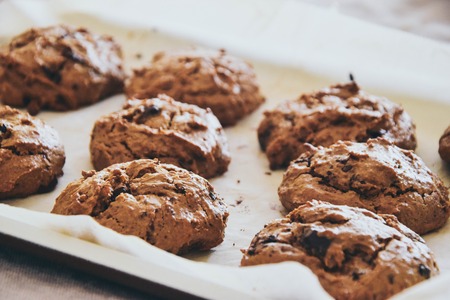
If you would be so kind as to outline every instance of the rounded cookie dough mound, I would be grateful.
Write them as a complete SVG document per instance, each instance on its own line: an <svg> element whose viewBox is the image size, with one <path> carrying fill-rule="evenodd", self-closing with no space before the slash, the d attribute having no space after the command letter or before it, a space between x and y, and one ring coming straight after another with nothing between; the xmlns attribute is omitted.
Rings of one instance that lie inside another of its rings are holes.
<svg viewBox="0 0 450 300"><path fill-rule="evenodd" d="M123 90L124 72L122 68L122 56L120 47L111 37L92 34L85 29L60 25L43 28L37 28L31 29L12 39L5 51L0 52L0 99L3 103L14 106L26 107L31 114L36 114L42 109L61 111L72 110L82 106L91 104Z"/></svg>
<svg viewBox="0 0 450 300"><path fill-rule="evenodd" d="M248 250L243 251L242 266L246 266L287 261L297 261L311 269L317 276L324 289L332 296L337 299L385 299L411 286L438 274L439 271L432 253L420 237L400 223L391 215L377 215L364 209L333 205L318 201L312 201L292 211L287 217L271 222L254 237Z"/></svg>
<svg viewBox="0 0 450 300"><path fill-rule="evenodd" d="M1 176L0 183L0 199L23 197L33 194L48 191L53 189L57 182L57 178L63 174L62 170L65 162L65 153L57 132L51 127L47 125L39 119L32 117L27 113L6 106L0 105L0 172Z"/></svg>
<svg viewBox="0 0 450 300"><path fill-rule="evenodd" d="M208 181L199 176L185 170L169 164L162 164L155 160L146 159L113 165L99 172L92 171L83 173L84 178L78 180L68 185L56 200L52 213L67 215L90 215L101 224L123 234L134 235L141 238L157 247L176 254L180 254L193 250L207 250L218 245L223 241L225 228L228 215L227 209Z"/></svg>
<svg viewBox="0 0 450 300"><path fill-rule="evenodd" d="M162 162L174 164L194 172L206 178L217 176L226 172L231 159L225 134L219 122L209 109L204 110L196 106L178 102L165 95L159 95L159 98L140 100L135 99L127 102L122 110L103 117L96 122L92 133L90 146L91 156L95 169L99 170L112 164L143 158L157 158Z"/></svg>
<svg viewBox="0 0 450 300"><path fill-rule="evenodd" d="M251 65L239 59L229 55L223 50L218 51L194 49L187 49L177 51L156 53L150 66L136 71L129 81L126 88L126 94L130 97L146 98L155 97L162 92L179 101L197 105L203 108L210 108L224 126L234 125L236 122L252 112L265 101L260 94L255 74Z"/></svg>
<svg viewBox="0 0 450 300"><path fill-rule="evenodd" d="M420 158L411 151L401 149L385 140L380 138L370 140L366 143L346 142L341 141L327 148L320 147L314 151L304 153L297 160L293 161L285 173L283 180L278 190L280 200L287 209L291 210L313 199L327 201L331 203L364 208L377 213L393 214L404 224L419 234L423 234L438 229L445 224L450 214L449 199L448 191L441 179L431 172Z"/></svg>
<svg viewBox="0 0 450 300"><path fill-rule="evenodd" d="M288 167L290 161L294 160L302 153L311 149L311 145L316 146L328 146L340 140L346 140L360 142L364 142L371 138L382 137L392 142L401 148L413 150L416 148L415 126L410 117L401 107L385 98L371 95L361 90L355 82L344 84L338 84L310 94L303 94L298 99L282 102L274 110L265 112L265 116L258 128L258 136L261 149L266 153L272 169Z"/></svg>
<svg viewBox="0 0 450 300"><path fill-rule="evenodd" d="M440 156L445 162L450 163L450 125L445 131L441 137L439 141L439 152Z"/></svg>

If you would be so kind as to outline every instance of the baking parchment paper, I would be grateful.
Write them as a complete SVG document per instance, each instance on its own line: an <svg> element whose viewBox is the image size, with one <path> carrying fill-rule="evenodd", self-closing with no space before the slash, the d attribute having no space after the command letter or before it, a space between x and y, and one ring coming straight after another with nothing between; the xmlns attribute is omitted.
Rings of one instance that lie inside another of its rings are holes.
<svg viewBox="0 0 450 300"><path fill-rule="evenodd" d="M197 45L205 47L226 48L232 54L240 56L254 64L263 93L268 99L263 106L236 126L226 129L232 157L229 170L224 176L210 180L229 206L230 215L224 242L212 251L187 255L183 260L134 239L125 239L122 245L102 237L103 228L75 218L63 218L46 214L35 214L13 207L21 207L34 211L49 212L57 196L68 183L80 177L81 171L92 169L88 147L93 124L99 116L118 110L125 100L125 95L117 95L92 106L65 113L42 112L38 116L57 129L65 146L67 159L63 175L54 192L5 202L8 206L0 205L0 214L48 229L58 231L123 251L154 262L160 261L177 266L184 263L191 268L198 268L205 278L213 278L204 264L192 264L193 261L236 268L226 268L227 272L242 274L243 269L238 267L242 255L239 249L248 247L253 236L267 223L286 214L278 199L277 189L282 177L282 171L270 171L266 157L259 149L256 131L264 110L272 108L280 101L347 79L350 71L363 88L402 104L416 122L419 147L417 152L432 170L440 175L448 186L450 182L449 170L444 167L437 153L438 139L450 122L450 48L445 45L372 25L290 1L231 1L226 3L217 1L169 1L162 3L155 1L79 1L72 3L65 1L5 1L0 4L0 42L6 43L10 37L32 26L65 23L85 26L94 32L112 34L122 45L128 70L148 63L156 51ZM266 279L254 279L231 280L227 283L244 290L250 286L253 294L274 298L322 298L326 296L313 275L304 267L287 263L277 268L269 265L270 271L259 267L260 274L267 274ZM443 281L450 269L450 224L439 231L424 237L437 258L442 274L438 281ZM283 284L290 276L302 278L295 284ZM195 7L202 7L202 14L187 14ZM387 47L384 42L395 42L396 47ZM436 284L428 290L436 293Z"/></svg>

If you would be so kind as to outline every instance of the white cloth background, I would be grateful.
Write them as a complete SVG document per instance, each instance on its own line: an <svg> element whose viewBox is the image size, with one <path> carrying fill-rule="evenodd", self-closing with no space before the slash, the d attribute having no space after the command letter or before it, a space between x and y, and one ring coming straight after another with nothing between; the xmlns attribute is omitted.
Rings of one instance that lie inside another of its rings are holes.
<svg viewBox="0 0 450 300"><path fill-rule="evenodd" d="M450 1L446 0L379 0L375 1L371 0L296 0L327 8L334 8L343 14L362 19L366 21L405 31L425 37L438 40L445 42L450 42Z"/></svg>
<svg viewBox="0 0 450 300"><path fill-rule="evenodd" d="M68 271L59 267L51 267L37 259L31 258L0 247L0 298L11 299L47 298L100 299L140 298L142 296L127 289L118 288L110 284L95 280L80 273ZM423 1L418 0L390 1L336 1L319 0L315 1L305 1L321 6L325 9L336 9L340 12L373 22L396 28L444 42L450 42L450 9L448 0ZM2 8L0 2L0 14Z"/></svg>

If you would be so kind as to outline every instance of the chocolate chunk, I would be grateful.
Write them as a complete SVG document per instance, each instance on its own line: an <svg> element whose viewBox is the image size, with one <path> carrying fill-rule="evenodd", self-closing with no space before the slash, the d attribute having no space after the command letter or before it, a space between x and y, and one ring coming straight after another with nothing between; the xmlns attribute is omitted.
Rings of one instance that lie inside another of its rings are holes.
<svg viewBox="0 0 450 300"><path fill-rule="evenodd" d="M1 124L0 127L0 132L2 133L6 133L7 130L7 126L5 124Z"/></svg>
<svg viewBox="0 0 450 300"><path fill-rule="evenodd" d="M143 168L140 170L139 171L137 175L137 178L140 178L149 173L151 174L156 172L156 170L151 166L147 166L149 167Z"/></svg>
<svg viewBox="0 0 450 300"><path fill-rule="evenodd" d="M56 102L58 105L65 106L67 103L65 96L64 96L60 94L59 93L56 97Z"/></svg>
<svg viewBox="0 0 450 300"><path fill-rule="evenodd" d="M63 55L68 59L80 64L86 64L86 60L82 57L74 52L71 48L67 47L64 47L62 51L62 55ZM86 31L84 31L84 33L89 33Z"/></svg>
<svg viewBox="0 0 450 300"><path fill-rule="evenodd" d="M277 237L274 235L269 235L267 239L261 242L264 243L270 243L277 242Z"/></svg>
<svg viewBox="0 0 450 300"><path fill-rule="evenodd" d="M430 268L429 268L423 264L420 264L418 270L420 275L426 278L426 279L430 278L431 271Z"/></svg>
<svg viewBox="0 0 450 300"><path fill-rule="evenodd" d="M388 276L388 280L390 284L394 284L395 282L395 278L393 274L389 274Z"/></svg>
<svg viewBox="0 0 450 300"><path fill-rule="evenodd" d="M368 129L367 131L366 129L366 133L369 138L376 138L381 137L386 134L386 130L382 129L376 130L372 130Z"/></svg>
<svg viewBox="0 0 450 300"><path fill-rule="evenodd" d="M177 184L175 184L175 191L178 193L185 195L186 193L186 188L184 186Z"/></svg>
<svg viewBox="0 0 450 300"><path fill-rule="evenodd" d="M321 257L325 256L326 253L331 243L332 242L328 239L324 237L318 236L317 232L311 229L307 229L302 237L300 242L304 246L308 253L315 256Z"/></svg>
<svg viewBox="0 0 450 300"><path fill-rule="evenodd" d="M116 197L123 193L128 193L128 189L126 187L122 186L120 187L115 189L112 194L111 199L111 201L115 201Z"/></svg>
<svg viewBox="0 0 450 300"><path fill-rule="evenodd" d="M150 106L145 107L141 117L144 118L148 118L148 117L160 114L161 111L159 107L154 105L150 105Z"/></svg>
<svg viewBox="0 0 450 300"><path fill-rule="evenodd" d="M346 172L350 171L353 167L350 165L344 165L346 166L342 167L342 171L345 172Z"/></svg>
<svg viewBox="0 0 450 300"><path fill-rule="evenodd" d="M59 70L54 71L44 66L43 65L42 69L47 78L51 80L52 81L57 84L60 83L61 79L61 75L59 71Z"/></svg>

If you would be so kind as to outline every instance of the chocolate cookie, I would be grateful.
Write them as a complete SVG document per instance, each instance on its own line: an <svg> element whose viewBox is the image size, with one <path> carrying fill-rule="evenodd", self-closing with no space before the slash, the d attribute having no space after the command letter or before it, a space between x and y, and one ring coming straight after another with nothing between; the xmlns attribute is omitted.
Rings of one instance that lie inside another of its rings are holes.
<svg viewBox="0 0 450 300"><path fill-rule="evenodd" d="M445 131L441 137L439 141L439 152L440 156L445 162L450 163L450 125Z"/></svg>
<svg viewBox="0 0 450 300"><path fill-rule="evenodd" d="M274 110L265 112L265 116L258 128L258 136L261 149L266 153L272 169L282 168L288 166L290 161L294 160L302 153L311 149L311 145L316 146L328 146L340 140L364 142L371 138L382 137L392 142L401 148L414 150L416 146L415 127L409 115L404 111L402 107L382 97L377 97L363 92L355 82L345 84L338 84L310 94L301 95L298 99L286 101L277 106Z"/></svg>
<svg viewBox="0 0 450 300"><path fill-rule="evenodd" d="M92 171L83 173L83 178L69 184L56 200L52 213L67 215L77 215L81 214L90 215L101 224L123 234L135 235L160 248L173 253L179 254L194 250L207 250L220 244L223 240L228 213L226 207L207 180L193 173L169 164L162 164L155 160L144 159L113 165L99 172Z"/></svg>
<svg viewBox="0 0 450 300"><path fill-rule="evenodd" d="M254 237L248 250L243 251L242 266L246 266L287 261L297 261L311 269L317 276L324 289L332 296L337 299L385 299L411 286L438 274L439 271L432 253L419 236L397 221L394 216L384 214L379 216L364 209L333 205L318 201L312 201L292 211L287 217L271 222ZM295 284L295 280L302 280L294 277L290 279L290 284Z"/></svg>
<svg viewBox="0 0 450 300"><path fill-rule="evenodd" d="M411 151L404 150L383 139L370 139L367 143L345 142L341 141L327 148L322 147L302 154L297 160L293 161L285 173L283 180L278 190L280 200L287 209L291 210L313 199L327 201L331 203L365 208L376 213L394 214L404 224L419 234L423 234L438 229L445 224L450 214L448 191L441 179L431 172L420 158Z"/></svg>
<svg viewBox="0 0 450 300"><path fill-rule="evenodd" d="M51 127L47 125L39 119L32 117L27 113L6 106L0 105L0 172L1 176L0 183L0 199L5 199L19 197L25 197L29 195L42 192L46 192L53 189L57 182L57 178L63 174L62 170L65 162L65 153L57 132Z"/></svg>
<svg viewBox="0 0 450 300"><path fill-rule="evenodd" d="M162 92L179 101L197 105L203 108L210 108L224 126L234 125L236 122L252 112L265 101L260 94L255 74L251 65L227 54L224 50L214 51L195 49L186 49L177 51L156 53L150 66L139 70L135 70L126 87L126 94L130 97L146 98L155 97Z"/></svg>
<svg viewBox="0 0 450 300"><path fill-rule="evenodd" d="M61 111L72 110L82 106L91 104L123 90L124 71L122 69L122 56L120 47L111 37L95 35L82 28L77 29L63 25L44 28L33 28L12 39L6 50L0 53L0 100L9 105L24 107L32 114L36 114L42 109L47 109Z"/></svg>
<svg viewBox="0 0 450 300"><path fill-rule="evenodd" d="M92 161L95 169L99 170L112 164L143 158L158 158L161 162L170 163L187 169L207 178L219 175L227 171L230 160L226 136L219 122L209 109L203 109L193 105L178 102L165 95L159 95L159 98L128 101L124 106L123 110L110 114L101 118L95 123L91 138L90 148Z"/></svg>

